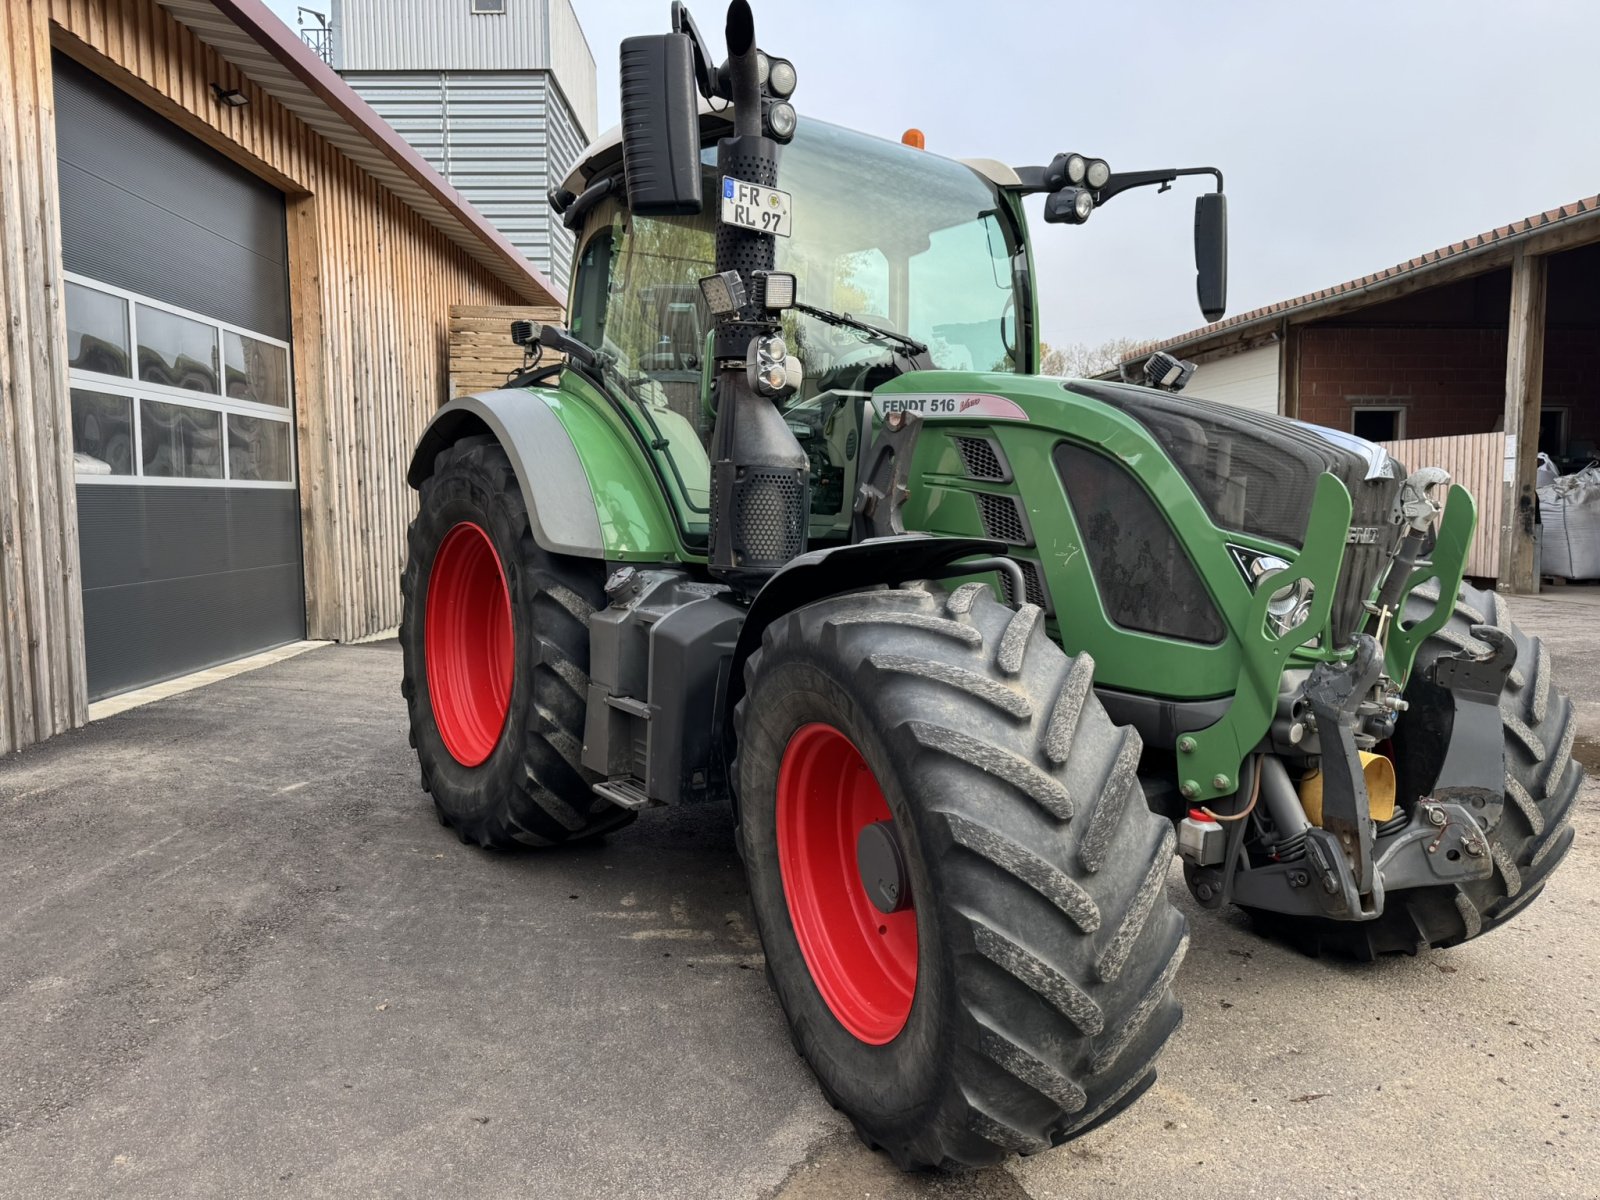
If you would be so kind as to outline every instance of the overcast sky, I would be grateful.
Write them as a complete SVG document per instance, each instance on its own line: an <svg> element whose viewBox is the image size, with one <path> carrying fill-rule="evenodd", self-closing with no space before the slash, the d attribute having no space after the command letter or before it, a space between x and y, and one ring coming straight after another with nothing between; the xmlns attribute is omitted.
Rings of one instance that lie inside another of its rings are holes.
<svg viewBox="0 0 1600 1200"><path fill-rule="evenodd" d="M1047 162L1054 152L1074 150L1106 158L1114 170L1207 165L1225 172L1230 214L1230 314L1377 270L1452 241L1600 191L1600 122L1594 118L1595 47L1600 46L1600 3L1531 0L1341 0L1334 4L1287 0L1119 0L1113 3L1064 3L1059 0L753 0L760 45L795 62L800 82L793 101L804 113L896 139L908 125L924 129L929 149L952 157L989 156L1015 165ZM1045 340L1058 343L1169 336L1203 323L1193 295L1192 202L1205 183L1189 179L1162 196L1149 189L1122 195L1080 227L1043 225L1036 200L1031 210ZM601 126L617 121L617 45L624 36L668 30L668 0L573 0L598 64ZM691 2L702 31L720 52L723 5ZM292 0L268 0L292 18Z"/></svg>

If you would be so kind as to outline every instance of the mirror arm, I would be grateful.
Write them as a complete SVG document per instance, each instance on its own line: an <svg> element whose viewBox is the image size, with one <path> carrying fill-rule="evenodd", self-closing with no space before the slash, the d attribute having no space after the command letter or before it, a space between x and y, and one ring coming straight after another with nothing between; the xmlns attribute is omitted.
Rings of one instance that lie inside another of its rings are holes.
<svg viewBox="0 0 1600 1200"><path fill-rule="evenodd" d="M1212 167L1195 167L1180 169L1164 169L1118 173L1112 174L1106 185L1094 193L1097 207L1101 207L1113 197L1125 191L1142 186L1160 185L1160 190L1164 191L1179 177L1199 175L1211 175L1216 179L1216 192L1223 192L1223 176L1219 169Z"/></svg>
<svg viewBox="0 0 1600 1200"><path fill-rule="evenodd" d="M1048 168L1044 166L1022 166L1013 168L1018 178L1018 183L1002 185L1006 191L1024 195L1043 193L1049 190L1045 181Z"/></svg>

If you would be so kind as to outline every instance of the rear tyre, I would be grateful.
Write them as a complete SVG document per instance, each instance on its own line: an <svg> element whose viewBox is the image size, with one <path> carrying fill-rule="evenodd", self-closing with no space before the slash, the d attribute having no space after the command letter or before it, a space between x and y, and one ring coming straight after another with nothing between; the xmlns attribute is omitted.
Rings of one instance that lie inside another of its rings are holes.
<svg viewBox="0 0 1600 1200"><path fill-rule="evenodd" d="M591 792L596 777L580 765L589 654L588 617L603 601L600 563L547 554L535 544L520 487L507 455L492 437L461 439L438 454L434 472L421 486L420 511L408 530L409 556L401 581L404 605L399 637L404 656L403 685L424 790L432 794L441 822L454 828L461 840L484 847L547 846L589 837L626 825L634 816Z"/></svg>
<svg viewBox="0 0 1600 1200"><path fill-rule="evenodd" d="M979 584L948 594L912 588L852 594L809 605L773 623L746 667L747 693L737 710L739 838L770 976L796 1043L831 1103L849 1115L867 1145L887 1150L901 1168L983 1165L1065 1141L1120 1110L1153 1081L1153 1060L1181 1018L1171 987L1187 943L1185 923L1165 894L1174 834L1146 805L1136 774L1141 748L1136 732L1113 726L1092 692L1092 660L1069 658L1047 637L1039 608L1005 609Z"/></svg>
<svg viewBox="0 0 1600 1200"><path fill-rule="evenodd" d="M1442 655L1489 649L1471 636L1472 625L1495 625L1510 634L1517 648L1517 660L1500 700L1507 773L1503 814L1488 838L1495 869L1490 877L1460 885L1406 890L1388 895L1383 915L1374 921L1354 923L1286 918L1278 914L1254 913L1259 925L1313 954L1326 950L1368 962L1382 954L1454 946L1493 930L1531 903L1572 845L1570 811L1584 773L1572 756L1575 727L1572 702L1553 686L1552 664L1543 643L1513 625L1506 601L1495 591L1464 586L1449 622L1420 648L1405 694L1410 707L1398 723L1393 741L1399 798L1406 806L1431 789L1438 775L1453 713L1448 694L1426 680L1426 668ZM1412 596L1410 616L1423 616L1438 596L1436 583Z"/></svg>

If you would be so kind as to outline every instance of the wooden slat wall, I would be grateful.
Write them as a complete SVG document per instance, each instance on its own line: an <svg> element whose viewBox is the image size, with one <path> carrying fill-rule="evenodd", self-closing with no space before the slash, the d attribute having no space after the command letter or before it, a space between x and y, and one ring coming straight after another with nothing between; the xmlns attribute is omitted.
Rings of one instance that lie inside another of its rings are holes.
<svg viewBox="0 0 1600 1200"><path fill-rule="evenodd" d="M0 754L84 723L87 711L76 515L65 368L65 339L49 26L42 8L14 1L0 5L0 315L5 325L0 337L0 618Z"/></svg>
<svg viewBox="0 0 1600 1200"><path fill-rule="evenodd" d="M503 385L509 373L520 368L525 360L524 350L510 341L509 328L512 321L521 319L541 323L563 321L563 311L560 307L457 305L451 307L449 319L449 395L455 396L495 389ZM546 350L544 361L553 361L550 352Z"/></svg>
<svg viewBox="0 0 1600 1200"><path fill-rule="evenodd" d="M287 193L299 468L309 636L343 641L394 626L399 618L405 528L416 502L403 477L410 450L431 413L447 398L448 313L453 304L504 305L527 302L460 252L454 245L149 0L3 0L0 20L0 276L7 327L0 337L0 607L0 752L16 748L86 720L86 684L67 387L50 50L54 46ZM211 82L243 91L250 101L243 109L218 105L210 93Z"/></svg>
<svg viewBox="0 0 1600 1200"><path fill-rule="evenodd" d="M1453 481L1467 489L1478 503L1478 520L1466 568L1467 575L1494 579L1499 574L1506 438L1503 431L1479 434L1412 439L1381 443L1386 450L1412 470L1428 466L1439 466L1449 472Z"/></svg>

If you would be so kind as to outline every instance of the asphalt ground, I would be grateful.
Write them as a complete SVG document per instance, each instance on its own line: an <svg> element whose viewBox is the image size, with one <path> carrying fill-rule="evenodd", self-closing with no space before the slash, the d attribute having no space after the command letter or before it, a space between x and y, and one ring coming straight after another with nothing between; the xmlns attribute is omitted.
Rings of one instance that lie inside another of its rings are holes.
<svg viewBox="0 0 1600 1200"><path fill-rule="evenodd" d="M848 1197L1600 1196L1600 857L1595 783L1579 799L1576 846L1541 898L1506 928L1458 949L1364 966L1307 958L1257 937L1241 916L1195 909L1175 871L1169 887L1193 925L1193 945L1176 985L1188 1011L1151 1091L1113 1123L1056 1151L971 1176L903 1176L862 1146L824 1102L792 1048L764 977L726 815L713 809L658 810L596 846L542 854L488 854L462 845L433 819L408 748L394 643L322 649L93 724L0 764L0 1197L164 1196ZM1560 680L1581 702L1579 756L1600 767L1600 607L1582 595L1515 602L1517 616L1549 639Z"/></svg>

